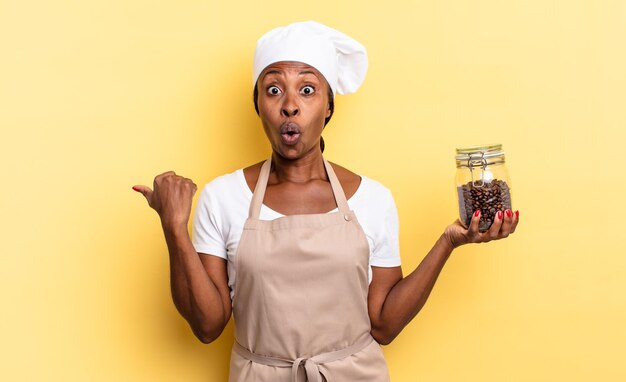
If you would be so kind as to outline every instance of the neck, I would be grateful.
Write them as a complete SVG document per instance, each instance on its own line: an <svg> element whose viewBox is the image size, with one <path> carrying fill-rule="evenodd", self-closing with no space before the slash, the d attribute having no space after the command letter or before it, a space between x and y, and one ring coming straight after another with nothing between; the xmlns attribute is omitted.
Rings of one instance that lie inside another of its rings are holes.
<svg viewBox="0 0 626 382"><path fill-rule="evenodd" d="M272 155L272 172L276 179L277 183L289 182L296 183L305 183L314 179L319 179L328 180L325 169L321 150L317 149L312 151L301 158L293 159L284 158L275 152Z"/></svg>

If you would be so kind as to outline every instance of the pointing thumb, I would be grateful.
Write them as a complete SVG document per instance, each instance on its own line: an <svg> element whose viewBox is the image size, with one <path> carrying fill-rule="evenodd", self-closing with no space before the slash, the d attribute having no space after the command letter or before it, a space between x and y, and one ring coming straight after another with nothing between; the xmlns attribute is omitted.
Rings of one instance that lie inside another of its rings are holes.
<svg viewBox="0 0 626 382"><path fill-rule="evenodd" d="M134 190L141 193L142 194L147 198L152 192L152 191L149 187L141 185L136 185L131 188Z"/></svg>

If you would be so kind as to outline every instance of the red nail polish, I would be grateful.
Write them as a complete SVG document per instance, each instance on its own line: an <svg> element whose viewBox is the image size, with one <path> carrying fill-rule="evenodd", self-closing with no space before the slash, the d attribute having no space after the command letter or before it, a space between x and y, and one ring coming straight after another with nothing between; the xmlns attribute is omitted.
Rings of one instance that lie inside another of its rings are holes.
<svg viewBox="0 0 626 382"><path fill-rule="evenodd" d="M502 219L503 215L502 211L498 211L497 215L498 217L498 219Z"/></svg>
<svg viewBox="0 0 626 382"><path fill-rule="evenodd" d="M139 189L134 186L131 188L135 191L139 192Z"/></svg>
<svg viewBox="0 0 626 382"><path fill-rule="evenodd" d="M480 210L476 210L474 214L475 217L478 217L480 213Z"/></svg>
<svg viewBox="0 0 626 382"><path fill-rule="evenodd" d="M516 218L519 218L519 210L515 212Z"/></svg>
<svg viewBox="0 0 626 382"><path fill-rule="evenodd" d="M511 210L506 210L506 214L508 218L509 216L509 218L512 217L512 213Z"/></svg>

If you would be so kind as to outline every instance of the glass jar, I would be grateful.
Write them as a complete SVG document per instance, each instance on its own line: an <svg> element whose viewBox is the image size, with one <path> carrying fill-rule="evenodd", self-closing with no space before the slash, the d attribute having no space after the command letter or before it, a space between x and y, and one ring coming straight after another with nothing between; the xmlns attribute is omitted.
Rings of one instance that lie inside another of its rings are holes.
<svg viewBox="0 0 626 382"><path fill-rule="evenodd" d="M493 222L498 211L512 210L511 199L511 184L505 164L505 154L500 144L460 148L456 148L456 181L460 220L464 227L468 228L471 219L476 210L481 210L479 229L482 232L487 231Z"/></svg>

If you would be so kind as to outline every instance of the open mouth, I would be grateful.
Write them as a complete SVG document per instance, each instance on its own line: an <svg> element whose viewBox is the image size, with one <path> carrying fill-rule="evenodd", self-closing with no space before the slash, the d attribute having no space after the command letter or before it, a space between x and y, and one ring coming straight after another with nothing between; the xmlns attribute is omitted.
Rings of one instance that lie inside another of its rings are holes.
<svg viewBox="0 0 626 382"><path fill-rule="evenodd" d="M281 136L283 143L288 144L295 144L301 136L301 132L299 126L295 123L291 122L287 122L282 125L280 130Z"/></svg>

